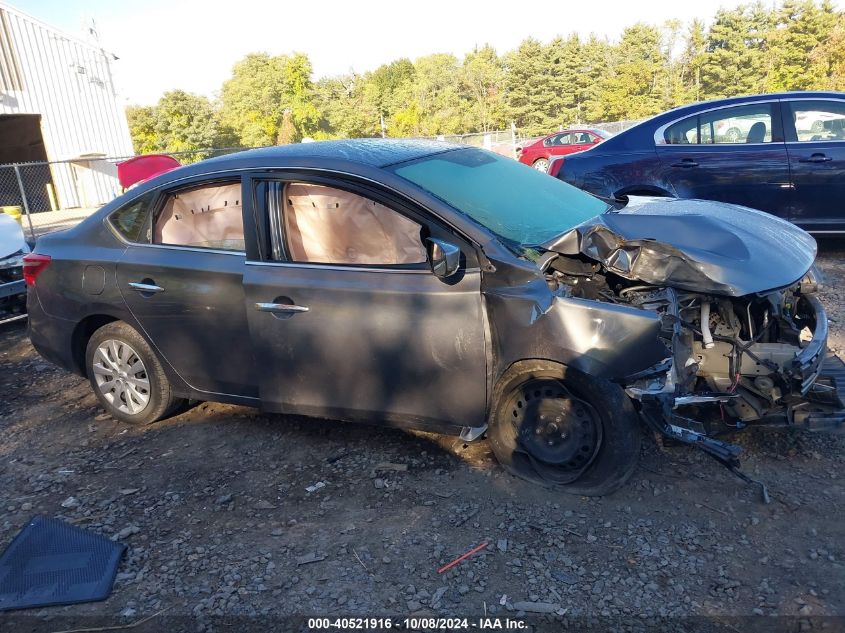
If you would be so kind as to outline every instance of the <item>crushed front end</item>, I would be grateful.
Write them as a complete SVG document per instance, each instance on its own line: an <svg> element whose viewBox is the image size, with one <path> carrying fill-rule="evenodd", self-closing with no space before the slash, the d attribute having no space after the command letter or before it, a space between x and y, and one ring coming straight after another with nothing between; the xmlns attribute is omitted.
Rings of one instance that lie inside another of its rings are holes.
<svg viewBox="0 0 845 633"><path fill-rule="evenodd" d="M828 326L826 313L817 295L820 280L813 264L816 252L815 240L799 229L777 218L748 209L698 201L647 201L624 213L609 213L579 227L548 244L544 270L553 293L630 306L654 313L660 320L659 337L668 352L662 361L616 380L637 404L647 425L665 436L701 448L738 474L740 448L719 439L720 435L751 425L781 425L817 430L841 428L845 422L845 364L827 351Z"/></svg>
<svg viewBox="0 0 845 633"><path fill-rule="evenodd" d="M685 434L713 436L752 424L794 425L814 429L840 427L845 419L835 372L825 376L825 365L838 362L827 358L827 317L817 296L814 276L810 273L804 280L786 289L736 298L708 295L665 288L629 287L620 294L633 305L659 312L663 326L662 331L672 355L667 362L625 379L623 385L630 396L642 403L644 415L655 425L669 424L670 435Z"/></svg>

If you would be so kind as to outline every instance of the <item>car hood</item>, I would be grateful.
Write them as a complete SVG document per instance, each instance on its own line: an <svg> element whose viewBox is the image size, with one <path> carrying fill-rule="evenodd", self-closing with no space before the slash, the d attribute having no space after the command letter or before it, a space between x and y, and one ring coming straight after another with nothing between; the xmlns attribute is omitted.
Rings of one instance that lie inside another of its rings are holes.
<svg viewBox="0 0 845 633"><path fill-rule="evenodd" d="M741 296L787 286L802 278L814 262L817 248L815 240L807 233L790 223L766 213L740 206L712 201L638 197L632 196L624 209L595 217L542 245L544 249L566 255L584 255L603 264L609 271L627 279L699 292L731 296Z"/></svg>
<svg viewBox="0 0 845 633"><path fill-rule="evenodd" d="M10 216L0 213L0 260L4 259L21 251L28 252L28 248L20 225Z"/></svg>

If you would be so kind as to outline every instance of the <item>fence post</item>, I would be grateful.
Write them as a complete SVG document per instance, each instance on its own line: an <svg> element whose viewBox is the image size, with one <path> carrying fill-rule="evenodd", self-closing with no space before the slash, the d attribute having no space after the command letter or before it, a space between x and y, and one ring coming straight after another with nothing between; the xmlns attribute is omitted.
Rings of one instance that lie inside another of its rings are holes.
<svg viewBox="0 0 845 633"><path fill-rule="evenodd" d="M511 132L512 154L513 159L517 159L516 145L516 126L513 120L511 123Z"/></svg>
<svg viewBox="0 0 845 633"><path fill-rule="evenodd" d="M24 209L27 219L32 240L35 241L36 238L33 225L31 218L29 206L19 168L19 164L15 163L13 166L18 184Z"/></svg>

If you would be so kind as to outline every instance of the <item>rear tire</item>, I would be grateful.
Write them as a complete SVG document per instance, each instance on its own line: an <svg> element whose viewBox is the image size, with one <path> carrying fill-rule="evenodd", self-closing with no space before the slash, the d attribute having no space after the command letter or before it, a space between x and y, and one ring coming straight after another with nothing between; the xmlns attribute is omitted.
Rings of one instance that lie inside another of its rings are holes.
<svg viewBox="0 0 845 633"><path fill-rule="evenodd" d="M549 160L544 158L540 158L533 163L532 167L537 170L544 173L548 173L549 167Z"/></svg>
<svg viewBox="0 0 845 633"><path fill-rule="evenodd" d="M623 486L634 472L639 458L642 434L638 415L630 400L619 386L587 375L550 361L532 360L517 363L506 371L495 390L488 434L494 454L507 470L519 477L566 493L590 496L603 496L611 493Z"/></svg>
<svg viewBox="0 0 845 633"><path fill-rule="evenodd" d="M96 330L89 340L86 351L86 372L94 392L104 410L116 419L130 424L143 425L152 423L170 415L184 406L185 400L174 396L168 379L157 357L147 342L134 328L118 320Z"/></svg>

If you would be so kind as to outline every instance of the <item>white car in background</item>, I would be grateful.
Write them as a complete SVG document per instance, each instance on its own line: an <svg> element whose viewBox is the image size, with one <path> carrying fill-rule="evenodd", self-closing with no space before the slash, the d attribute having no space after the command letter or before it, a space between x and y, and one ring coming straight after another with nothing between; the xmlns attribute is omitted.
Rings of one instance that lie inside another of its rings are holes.
<svg viewBox="0 0 845 633"><path fill-rule="evenodd" d="M26 306L26 287L23 276L23 256L31 251L24 238L24 234L18 222L8 215L0 212L0 324L24 318Z"/></svg>

